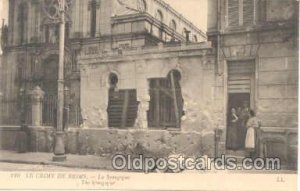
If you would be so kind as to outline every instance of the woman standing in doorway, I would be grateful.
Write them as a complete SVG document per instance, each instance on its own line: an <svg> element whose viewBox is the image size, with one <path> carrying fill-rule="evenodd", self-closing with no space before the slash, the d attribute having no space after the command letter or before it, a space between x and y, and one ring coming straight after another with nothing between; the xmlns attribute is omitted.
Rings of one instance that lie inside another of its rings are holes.
<svg viewBox="0 0 300 191"><path fill-rule="evenodd" d="M237 109L233 108L232 107L231 112L229 119L229 128L227 134L227 148L233 150L237 150L239 146L237 129L238 127L238 121L239 119L237 115L236 110Z"/></svg>
<svg viewBox="0 0 300 191"><path fill-rule="evenodd" d="M258 144L257 145L258 139L257 132L258 132L260 127L260 123L258 119L255 115L255 112L252 110L250 110L249 115L250 118L249 119L247 122L247 132L245 142L245 147L246 151L248 151L251 158L255 157L255 154L259 154L254 152L257 150Z"/></svg>
<svg viewBox="0 0 300 191"><path fill-rule="evenodd" d="M239 113L238 114L240 120L239 121L238 135L239 141L239 149L243 150L244 148L245 150L245 141L247 130L247 122L249 118L249 105L247 101L244 101L243 104L242 108L241 108Z"/></svg>

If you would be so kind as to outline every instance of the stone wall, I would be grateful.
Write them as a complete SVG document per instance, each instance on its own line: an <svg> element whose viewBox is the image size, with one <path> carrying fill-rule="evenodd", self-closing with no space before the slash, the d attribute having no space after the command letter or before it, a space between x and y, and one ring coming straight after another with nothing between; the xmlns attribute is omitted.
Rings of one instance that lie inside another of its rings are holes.
<svg viewBox="0 0 300 191"><path fill-rule="evenodd" d="M129 130L105 129L78 129L69 129L67 135L67 141L66 150L68 153L85 155L87 154L94 155L108 155L110 156L118 153L135 155L142 154L146 156L159 157L165 157L172 153L177 153L189 156L199 156L203 155L214 156L214 134L203 134L195 132L165 131L167 130L139 130L133 129Z"/></svg>
<svg viewBox="0 0 300 191"><path fill-rule="evenodd" d="M151 49L127 51L123 51L121 55L116 55L100 56L83 55L80 59L81 65L81 104L84 126L91 128L103 128L107 127L107 113L106 111L108 103L109 75L114 72L118 77L118 89L137 89L137 93L138 101L144 100L149 101L148 84L148 80L154 78L165 78L171 70L178 70L181 74L181 86L184 102L184 107L185 115L183 119L182 130L201 132L206 129L211 130L217 127L218 119L222 114L219 103L214 103L215 95L215 72L214 57L208 44L195 45L172 47L154 47Z"/></svg>
<svg viewBox="0 0 300 191"><path fill-rule="evenodd" d="M223 120L223 109L219 102L215 102L215 85L216 81L215 74L215 66L214 55L209 43L204 43L200 44L195 44L170 47L161 46L135 50L124 50L120 52L109 52L104 55L85 55L84 46L79 61L81 65L81 105L83 120L83 129L70 133L75 135L70 137L72 147L68 146L73 152L79 149L80 152L98 152L102 145L105 149L114 149L122 146L123 142L125 146L132 145L143 145L154 153L154 149L163 150L168 148L171 151L178 150L181 152L189 153L189 149L183 151L189 142L193 142L191 146L194 153L202 147L207 147L207 154L214 154L214 130L219 127ZM149 130L147 124L147 114L150 97L148 80L155 78L166 78L168 73L174 70L180 71L181 77L180 83L184 102L184 107L185 115L183 116L180 130L172 132L168 130ZM125 130L114 130L108 128L108 119L107 114L109 82L109 76L112 72L118 76L118 90L127 89L137 89L137 98L140 103L138 114L135 126ZM165 143L156 141L161 139L166 139ZM202 142L201 146L196 146L198 142ZM176 143L179 148L175 148ZM118 143L122 145L113 145Z"/></svg>
<svg viewBox="0 0 300 191"><path fill-rule="evenodd" d="M176 153L183 154L187 156L199 156L203 155L214 156L214 134L208 133L186 132L157 130L135 130L89 129L71 128L65 131L65 147L66 153L84 155L110 156L118 153L135 155L144 154L145 156L162 157L166 157L172 153ZM53 152L55 140L54 129L50 127L30 127L27 135L28 137L28 152ZM16 143L18 134L20 131L20 127L7 127L0 127L0 150L6 150L17 151Z"/></svg>
<svg viewBox="0 0 300 191"><path fill-rule="evenodd" d="M53 152L54 140L54 129L51 127L29 127L29 130L27 131L28 145L28 150L26 151L37 152ZM1 126L0 129L0 150L17 150L17 146L16 144L18 140L17 139L18 134L20 131L20 127L18 126Z"/></svg>

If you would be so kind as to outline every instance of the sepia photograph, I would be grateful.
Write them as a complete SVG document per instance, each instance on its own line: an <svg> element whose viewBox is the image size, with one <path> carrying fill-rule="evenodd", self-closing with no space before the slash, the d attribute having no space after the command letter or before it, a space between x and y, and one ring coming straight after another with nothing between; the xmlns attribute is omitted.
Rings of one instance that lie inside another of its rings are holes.
<svg viewBox="0 0 300 191"><path fill-rule="evenodd" d="M0 0L1 37L0 58L0 190L151 190L214 190L261 191L297 191L298 151L299 13L299 0Z"/></svg>

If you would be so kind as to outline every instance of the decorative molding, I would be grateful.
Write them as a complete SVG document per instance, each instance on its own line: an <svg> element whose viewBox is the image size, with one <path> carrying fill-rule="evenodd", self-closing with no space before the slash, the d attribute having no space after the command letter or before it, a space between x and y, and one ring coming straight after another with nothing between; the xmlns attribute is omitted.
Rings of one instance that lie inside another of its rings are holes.
<svg viewBox="0 0 300 191"><path fill-rule="evenodd" d="M259 48L259 45L257 44L253 45L242 45L238 46L226 47L222 48L223 55L226 59L231 58L244 58L257 57L258 52Z"/></svg>

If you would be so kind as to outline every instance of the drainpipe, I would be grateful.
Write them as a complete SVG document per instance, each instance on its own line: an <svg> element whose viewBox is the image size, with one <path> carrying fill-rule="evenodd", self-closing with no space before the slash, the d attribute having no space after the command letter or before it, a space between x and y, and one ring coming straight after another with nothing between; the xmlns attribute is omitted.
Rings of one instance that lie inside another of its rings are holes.
<svg viewBox="0 0 300 191"><path fill-rule="evenodd" d="M220 18L221 20L221 3L220 5L221 1L219 0L217 2L217 71L218 69L217 73L219 76L223 74L221 73L220 68L220 43L221 39L220 37L221 23Z"/></svg>
<svg viewBox="0 0 300 191"><path fill-rule="evenodd" d="M217 65L217 72L216 72L218 76L220 76L224 73L221 70L220 57L221 45L221 17L221 0L217 0L217 48L217 55L216 59ZM221 137L223 133L223 130L218 127L216 127L215 132L215 157L218 157L220 153L220 145ZM226 120L226 117L225 118Z"/></svg>

